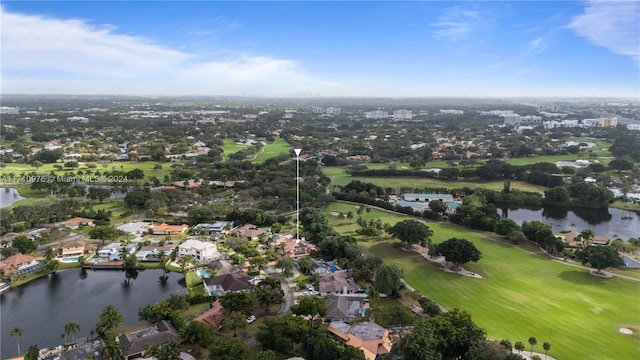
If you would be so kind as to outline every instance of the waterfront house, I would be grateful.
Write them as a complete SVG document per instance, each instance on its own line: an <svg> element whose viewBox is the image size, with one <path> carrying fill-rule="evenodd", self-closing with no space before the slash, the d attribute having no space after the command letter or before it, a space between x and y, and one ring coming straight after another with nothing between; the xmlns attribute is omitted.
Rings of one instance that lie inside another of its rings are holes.
<svg viewBox="0 0 640 360"><path fill-rule="evenodd" d="M390 353L392 347L392 343L390 339L388 330L380 326L373 322L370 321L366 322L361 322L350 325L344 322L332 322L327 329L332 336L347 346L351 346L362 351L367 360L375 360L378 356Z"/></svg>
<svg viewBox="0 0 640 360"><path fill-rule="evenodd" d="M12 274L19 274L30 275L40 271L45 267L44 263L38 261L35 257L18 253L1 261L0 262L0 269L3 272L4 276L8 276Z"/></svg>
<svg viewBox="0 0 640 360"><path fill-rule="evenodd" d="M163 246L155 245L150 246L144 246L140 248L140 249L136 254L136 258L138 261L149 262L157 262L161 260L161 252L164 252L165 256L169 256L175 247L167 245Z"/></svg>
<svg viewBox="0 0 640 360"><path fill-rule="evenodd" d="M82 256L86 254L95 253L97 248L94 244L89 244L85 241L75 240L77 241L72 241L64 242L58 249L58 256L63 258L68 257L73 257Z"/></svg>
<svg viewBox="0 0 640 360"><path fill-rule="evenodd" d="M169 321L161 320L152 327L129 333L122 334L118 338L118 342L125 360L143 358L145 350L149 345L161 345L165 344L171 340L179 340L179 332L173 327Z"/></svg>
<svg viewBox="0 0 640 360"><path fill-rule="evenodd" d="M194 239L188 239L180 244L178 248L178 257L191 256L201 264L205 264L215 260L221 259L223 256L217 249L216 243L206 242L201 241Z"/></svg>
<svg viewBox="0 0 640 360"><path fill-rule="evenodd" d="M227 292L237 292L251 290L255 286L251 283L251 279L245 272L235 272L228 274L220 275L204 279L204 283L205 291L210 295L215 295L217 296L222 295Z"/></svg>

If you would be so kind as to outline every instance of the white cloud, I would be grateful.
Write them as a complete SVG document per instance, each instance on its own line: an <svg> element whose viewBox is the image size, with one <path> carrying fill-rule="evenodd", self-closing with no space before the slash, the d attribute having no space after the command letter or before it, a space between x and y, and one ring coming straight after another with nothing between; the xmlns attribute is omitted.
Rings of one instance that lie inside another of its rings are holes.
<svg viewBox="0 0 640 360"><path fill-rule="evenodd" d="M640 65L640 3L637 1L622 1L618 2L608 1L590 1L583 14L574 17L568 27L574 31L578 35L588 38L593 44L607 48L614 53L631 57Z"/></svg>
<svg viewBox="0 0 640 360"><path fill-rule="evenodd" d="M527 50L528 54L538 54L546 50L547 46L547 42L545 38L543 37L539 37L529 42Z"/></svg>
<svg viewBox="0 0 640 360"><path fill-rule="evenodd" d="M294 60L247 54L213 60L205 55L183 52L142 37L119 34L113 26L106 25L98 26L84 20L74 19L57 19L8 12L0 7L2 21L1 44L3 93L71 93L178 94L249 94L290 93L302 91L324 92L340 91L349 87L344 84L326 81L309 74ZM235 22L227 22L229 27L241 26Z"/></svg>
<svg viewBox="0 0 640 360"><path fill-rule="evenodd" d="M436 37L455 42L459 41L468 35L481 29L484 23L482 20L481 14L477 11L455 7L448 10L437 19L438 20L431 25L438 28L435 32Z"/></svg>
<svg viewBox="0 0 640 360"><path fill-rule="evenodd" d="M141 74L165 69L175 65L188 58L190 55L153 44L148 39L117 34L112 26L90 26L87 22L75 19L69 20L50 19L39 16L31 16L9 13L0 9L2 18L2 68L18 70L52 70L71 73L128 78Z"/></svg>

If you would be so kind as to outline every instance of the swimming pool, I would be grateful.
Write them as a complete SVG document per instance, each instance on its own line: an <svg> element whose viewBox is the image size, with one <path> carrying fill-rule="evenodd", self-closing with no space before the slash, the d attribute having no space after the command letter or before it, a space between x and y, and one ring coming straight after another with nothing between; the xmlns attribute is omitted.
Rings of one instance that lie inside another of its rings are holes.
<svg viewBox="0 0 640 360"><path fill-rule="evenodd" d="M69 263L78 262L79 257L69 257L67 258L62 258L60 261L64 263Z"/></svg>
<svg viewBox="0 0 640 360"><path fill-rule="evenodd" d="M198 270L197 272L199 276L199 277L203 278L207 278L211 275L205 270Z"/></svg>

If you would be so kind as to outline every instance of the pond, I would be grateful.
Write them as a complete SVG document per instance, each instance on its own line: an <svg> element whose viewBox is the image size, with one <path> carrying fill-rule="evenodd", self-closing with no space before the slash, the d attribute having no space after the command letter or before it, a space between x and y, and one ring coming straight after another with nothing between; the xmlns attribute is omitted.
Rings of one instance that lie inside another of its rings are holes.
<svg viewBox="0 0 640 360"><path fill-rule="evenodd" d="M640 236L640 215L634 212L611 208L598 209L590 208L576 208L549 206L541 207L503 206L498 208L498 213L504 218L509 218L521 225L523 221L529 221L538 220L543 222L549 224L554 232L567 231L573 230L579 232L585 229L591 229L595 231L596 236L605 236L612 237L614 234L627 241L630 237L636 237Z"/></svg>
<svg viewBox="0 0 640 360"><path fill-rule="evenodd" d="M15 188L0 188L0 208L2 208L10 206L15 202L24 199L24 197L20 196L18 192Z"/></svg>
<svg viewBox="0 0 640 360"><path fill-rule="evenodd" d="M185 294L187 290L178 283L183 274L169 273L169 280L164 284L160 283L159 279L164 270L141 270L135 279L131 279L128 285L124 284L125 272L116 270L85 271L77 268L64 270L3 293L0 298L1 347L0 355L3 359L17 355L16 340L8 334L16 325L24 330L24 335L20 338L21 350L25 351L31 345L38 345L39 348L55 346L63 342L64 325L73 319L80 325L80 332L77 337L88 336L98 321L100 312L108 305L112 305L119 309L124 317L125 328L145 323L138 320L138 309L144 305L156 303L167 298L172 294Z"/></svg>

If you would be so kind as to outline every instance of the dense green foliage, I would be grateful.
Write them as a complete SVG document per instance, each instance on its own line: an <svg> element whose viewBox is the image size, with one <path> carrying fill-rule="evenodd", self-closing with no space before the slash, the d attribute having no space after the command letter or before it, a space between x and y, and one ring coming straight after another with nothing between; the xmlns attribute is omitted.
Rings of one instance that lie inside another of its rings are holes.
<svg viewBox="0 0 640 360"><path fill-rule="evenodd" d="M452 262L457 266L469 262L478 262L481 258L481 253L472 242L464 239L454 238L449 239L436 245L433 251L429 251L430 255L439 256L444 256L446 261Z"/></svg>

